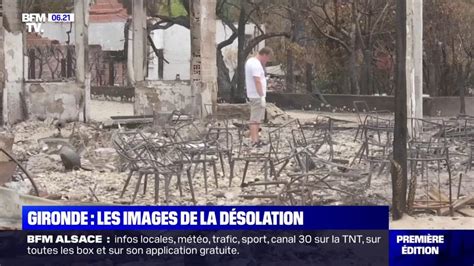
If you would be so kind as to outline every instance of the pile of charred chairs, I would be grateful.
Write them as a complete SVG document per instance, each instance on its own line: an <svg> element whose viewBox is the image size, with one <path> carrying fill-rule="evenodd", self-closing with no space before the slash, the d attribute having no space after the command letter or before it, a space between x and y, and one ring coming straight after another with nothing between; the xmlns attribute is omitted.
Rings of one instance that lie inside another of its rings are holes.
<svg viewBox="0 0 474 266"><path fill-rule="evenodd" d="M293 128L299 125L299 120L292 120L284 124L274 127L268 128L268 134L264 141L268 142L267 145L260 147L254 147L249 143L245 143L244 136L240 135L238 144L236 145L234 155L231 164L231 175L229 181L229 186L231 186L235 168L235 164L242 161L244 165L243 173L240 185L244 187L248 185L245 181L250 164L257 165L264 174L264 182L258 182L251 185L266 185L277 184L281 183L277 181L269 181L270 175L275 180L276 180L283 170L285 169L289 162L293 157L293 150L291 144L291 139L286 138L291 135Z"/></svg>
<svg viewBox="0 0 474 266"><path fill-rule="evenodd" d="M333 151L331 135L332 131L332 123L331 119L318 119L311 123L301 124L299 120L293 120L279 126L269 129L268 136L269 145L264 156L259 157L265 177L265 181L245 184L247 186L265 186L265 192L257 195L248 194L243 196L247 198L269 198L273 199L275 204L284 205L311 205L324 203L324 196L335 191L340 192L345 192L332 184L330 170L330 166L338 167L339 165L332 163ZM325 158L326 153L318 153L325 144L330 152L329 158ZM274 190L268 190L266 186L272 186ZM268 180L268 177L273 177L273 180ZM291 166L290 170L287 166Z"/></svg>
<svg viewBox="0 0 474 266"><path fill-rule="evenodd" d="M180 196L184 196L181 179L182 175L186 174L192 201L196 203L193 186L193 181L196 177L196 173L201 167L206 194L208 190L208 166L212 169L215 187L219 186L217 167L220 161L223 176L225 176L225 164L231 165L234 141L232 131L236 129L226 121L202 125L202 121L194 121L191 116L176 111L171 113L155 113L154 126L151 128L128 131L118 131L113 135L112 140L115 148L121 159L123 168L129 171L125 184L122 190L121 197L124 195L132 177L138 175L138 180L132 198L132 203L135 202L141 184L145 193L149 175L155 177L155 205L159 200L159 186L161 181L164 185L165 199L168 203L170 192L170 183L175 175L176 185L179 190Z"/></svg>
<svg viewBox="0 0 474 266"><path fill-rule="evenodd" d="M351 163L352 166L358 159L359 164L363 160L367 162L369 166L368 173L367 186L368 188L371 184L373 172L377 172L377 177L380 176L383 171L390 168L390 160L392 156L394 121L391 117L387 117L388 111L371 111L365 101L354 101L354 107L356 111L359 123L355 138L360 137L362 143Z"/></svg>
<svg viewBox="0 0 474 266"><path fill-rule="evenodd" d="M332 137L333 131L333 120L330 118L321 118L317 117L314 121L303 124L298 123L298 127L292 130L293 145L297 148L304 148L306 152L316 157L322 147L326 145L328 146L329 154L328 160L332 160L334 157L333 141Z"/></svg>
<svg viewBox="0 0 474 266"><path fill-rule="evenodd" d="M379 129L383 131L393 129L393 124L392 113L387 110L371 110L368 105L366 101L354 101L353 103L354 109L357 115L358 123L358 128L354 140L355 140L359 137L363 139L367 130L374 129Z"/></svg>
<svg viewBox="0 0 474 266"><path fill-rule="evenodd" d="M418 209L438 209L451 206L452 202L452 178L450 156L448 137L446 139L446 133L453 124L446 121L433 119L429 120L425 119L410 118L410 138L408 142L408 156L410 180L409 179L408 204L408 209L411 211ZM448 175L448 189L449 199L443 199L438 196L436 201L430 200L430 195L436 194L441 195L445 194L442 188L444 183L440 178L445 169ZM423 198L416 198L416 190L421 189L427 197Z"/></svg>
<svg viewBox="0 0 474 266"><path fill-rule="evenodd" d="M443 122L446 129L443 136L448 141L450 145L454 146L456 151L455 155L459 155L461 157L466 157L465 166L466 164L465 172L470 171L472 168L473 155L474 139L474 117L467 115L460 115L457 117Z"/></svg>
<svg viewBox="0 0 474 266"><path fill-rule="evenodd" d="M190 167L192 163L189 157L181 150L179 145L155 134L145 133L141 131L129 131L125 132L116 132L112 137L112 142L124 165L129 172L120 196L123 197L132 177L137 173L138 177L132 199L132 204L134 203L143 181L143 193L146 193L149 175L154 177L154 201L156 205L159 201L159 191L160 183L162 183L165 191L165 200L168 201L170 190L170 182L173 176L176 176L178 186L181 194L182 194L181 176L184 170L187 174L188 182L193 202L195 202L194 192L190 172Z"/></svg>
<svg viewBox="0 0 474 266"><path fill-rule="evenodd" d="M335 178L336 176L332 169L342 168L347 169L347 165L340 164L335 157L334 146L336 143L332 138L335 126L332 118L317 118L315 121L302 124L292 132L293 144L295 148L294 156L298 163L298 171L287 174L288 180L281 190L277 200L277 204L290 205L318 205L327 203L332 200L330 196L335 193L352 195L339 185ZM327 146L325 152L320 152L323 146Z"/></svg>

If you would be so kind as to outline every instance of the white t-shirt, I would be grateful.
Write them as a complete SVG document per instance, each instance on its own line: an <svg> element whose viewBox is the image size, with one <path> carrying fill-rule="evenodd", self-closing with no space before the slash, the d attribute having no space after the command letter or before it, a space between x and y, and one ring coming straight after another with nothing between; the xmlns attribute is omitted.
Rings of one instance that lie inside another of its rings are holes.
<svg viewBox="0 0 474 266"><path fill-rule="evenodd" d="M266 97L267 83L264 69L260 61L257 58L253 57L248 59L245 65L245 72L246 90L248 98L260 98L261 96L257 93L255 81L254 77L260 77L260 81L262 86L263 93Z"/></svg>

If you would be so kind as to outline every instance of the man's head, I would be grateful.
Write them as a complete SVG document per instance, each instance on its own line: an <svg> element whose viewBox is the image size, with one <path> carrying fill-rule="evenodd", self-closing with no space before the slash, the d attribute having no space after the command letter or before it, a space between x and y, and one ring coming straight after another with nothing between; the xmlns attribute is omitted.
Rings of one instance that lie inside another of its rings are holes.
<svg viewBox="0 0 474 266"><path fill-rule="evenodd" d="M267 62L270 61L272 54L273 56L273 51L272 49L268 47L264 47L259 51L257 56L258 60L263 64L261 65L266 65Z"/></svg>

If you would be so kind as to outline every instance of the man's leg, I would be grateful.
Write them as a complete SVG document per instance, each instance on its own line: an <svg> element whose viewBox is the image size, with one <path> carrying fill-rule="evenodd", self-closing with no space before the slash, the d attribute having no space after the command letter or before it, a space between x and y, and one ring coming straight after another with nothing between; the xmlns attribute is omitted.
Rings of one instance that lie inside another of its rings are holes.
<svg viewBox="0 0 474 266"><path fill-rule="evenodd" d="M261 101L260 97L255 99L250 99L250 123L249 121L250 136L252 144L260 143L259 142L259 135L260 125L262 122L264 118L265 113L265 109L266 108L261 105Z"/></svg>
<svg viewBox="0 0 474 266"><path fill-rule="evenodd" d="M250 134L251 142L253 143L257 143L259 140L259 123L251 121L249 126L250 130Z"/></svg>

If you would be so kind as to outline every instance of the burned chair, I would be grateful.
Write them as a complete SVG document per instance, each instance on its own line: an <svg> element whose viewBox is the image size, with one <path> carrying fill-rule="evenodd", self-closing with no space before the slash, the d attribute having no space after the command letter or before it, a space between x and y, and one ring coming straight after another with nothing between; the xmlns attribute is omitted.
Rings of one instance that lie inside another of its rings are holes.
<svg viewBox="0 0 474 266"><path fill-rule="evenodd" d="M179 143L182 152L186 154L190 161L194 166L192 177L194 179L199 165L202 165L202 170L205 187L205 192L208 193L208 186L207 165L210 164L213 171L216 188L218 188L218 180L216 163L219 157L219 148L214 140L208 138L209 134L200 129L199 128L197 122L183 123L173 127L166 127L167 135L173 143Z"/></svg>
<svg viewBox="0 0 474 266"><path fill-rule="evenodd" d="M384 115L387 116L387 115L391 115L391 112L387 110L370 110L369 106L368 106L367 102L363 101L354 101L353 104L355 112L356 110L358 122L359 123L354 140L356 140L360 132L360 136L362 139L364 135L364 131L367 130L367 127L374 126L369 124L367 120L370 115L372 118L377 117L382 119ZM386 119L380 120L380 124L382 122L386 122L390 124L390 119L384 118ZM377 125L377 127L381 126L382 125Z"/></svg>
<svg viewBox="0 0 474 266"><path fill-rule="evenodd" d="M205 140L213 149L208 152L218 156L220 163L223 178L225 178L226 174L225 168L226 162L230 172L230 167L232 160L234 145L234 135L238 135L239 129L232 126L226 123L225 126L221 126L217 125L212 127L209 127L206 135Z"/></svg>
<svg viewBox="0 0 474 266"><path fill-rule="evenodd" d="M474 117L465 115L459 117L453 118L449 120L443 120L443 124L444 128L443 133L440 137L444 137L449 144L455 148L456 153L452 154L456 156L467 158L463 163L466 165L465 170L465 174L472 169L473 154L474 142Z"/></svg>
<svg viewBox="0 0 474 266"><path fill-rule="evenodd" d="M443 142L447 140L446 133L451 126L448 122L443 120L437 119L430 119L412 118L408 118L410 130L409 142L413 141L416 142Z"/></svg>
<svg viewBox="0 0 474 266"><path fill-rule="evenodd" d="M367 115L365 119L362 133L363 141L351 164L352 165L358 158L359 163L363 160L369 163L368 173L367 186L369 188L372 180L372 173L378 168L377 177L381 175L385 168L389 169L390 159L392 155L394 122L389 119L385 119L378 116Z"/></svg>
<svg viewBox="0 0 474 266"><path fill-rule="evenodd" d="M293 120L284 124L272 128L268 128L268 145L261 148L254 148L243 145L239 146L232 162L234 167L236 162L240 161L245 162L241 183L241 187L247 188L252 187L240 196L244 198L253 198L278 199L279 195L280 186L287 184L286 170L284 175L280 180L280 176L292 160L296 163L295 150L292 144L291 131L298 127L299 120ZM250 164L254 165L259 169L258 173L263 173L264 180L255 179L257 180L245 183L247 174ZM254 194L248 193L256 188L256 187L264 187L264 190ZM229 181L231 185L233 175L232 174ZM273 180L269 180L269 177L273 177Z"/></svg>
<svg viewBox="0 0 474 266"><path fill-rule="evenodd" d="M263 163L263 167L265 175L265 180L267 179L268 173L269 158L268 145L261 148L255 148L250 145L245 143L245 139L243 131L238 131L238 137L233 139L238 143L235 143L235 148L232 155L230 162L229 187L231 187L233 178L235 174L235 169L236 163L240 162L244 162L245 164L243 171L243 174L240 185L241 187L245 186L245 179L247 174L248 168L251 162L259 164Z"/></svg>
<svg viewBox="0 0 474 266"><path fill-rule="evenodd" d="M154 110L153 113L153 127L158 128L164 127L166 126L177 125L177 124L190 122L194 119L189 115L179 110L175 110L171 112L159 112Z"/></svg>
<svg viewBox="0 0 474 266"><path fill-rule="evenodd" d="M298 126L292 130L292 139L295 150L304 147L308 150L311 154L316 155L324 145L327 145L329 149L329 153L328 160L332 160L334 156L334 150L332 136L332 132L333 122L331 118L324 120L318 118L313 122L302 124L298 121Z"/></svg>
<svg viewBox="0 0 474 266"><path fill-rule="evenodd" d="M448 145L444 142L433 142L411 141L409 144L408 157L410 176L408 198L407 202L409 211L416 209L439 209L443 207L448 207L452 205L452 179ZM447 179L449 197L447 201L443 201L439 198L435 201L429 200L430 194L434 191L439 195L443 194L442 190L443 182L441 179L441 174L443 170L445 164L448 175L448 181ZM424 199L416 199L416 192L420 184L425 193L423 194L428 197ZM433 168L437 174L434 181L430 173Z"/></svg>
<svg viewBox="0 0 474 266"><path fill-rule="evenodd" d="M288 122L273 129L268 133L269 149L268 158L269 156L270 173L275 179L279 177L281 173L292 159L296 159L295 154L296 150L292 144L293 136L290 140L289 136L292 136L294 130L298 130L302 131L301 125L298 119Z"/></svg>
<svg viewBox="0 0 474 266"><path fill-rule="evenodd" d="M181 153L178 146L172 143L156 139L148 138L141 132L134 131L132 132L116 132L112 137L112 142L121 159L124 161L129 172L120 196L122 198L127 188L134 173L138 174L138 178L132 198L132 205L135 201L140 187L143 180L143 193L146 193L148 179L149 175L154 175L155 191L154 200L156 205L159 200L159 192L160 176L163 176L166 203L169 199L169 186L172 176L176 175L179 187L181 192L181 174L185 166L190 165L189 160L185 160L186 157ZM188 167L186 170L192 198L195 203L194 191L189 169Z"/></svg>
<svg viewBox="0 0 474 266"><path fill-rule="evenodd" d="M453 124L446 121L433 119L429 120L427 119L409 118L410 131L411 133L408 143L408 159L410 175L408 198L407 202L409 211L421 209L439 210L444 207L449 208L452 204L452 177L449 146L449 139L446 133L452 130ZM438 197L435 201L430 200L434 193L441 195L444 193L442 187L445 182L441 180L442 173L445 172L444 168L446 168L449 197L445 202ZM420 194L416 198L419 185L423 188L425 199ZM433 181L432 172L436 172L436 176Z"/></svg>
<svg viewBox="0 0 474 266"><path fill-rule="evenodd" d="M331 175L327 173L319 173L311 172L309 173L299 173L289 174L289 180L282 187L276 199L276 205L283 205L296 206L307 205L326 205L335 200L330 198L333 197L335 192L341 195L346 195L355 197L354 193L349 192L344 189L332 184Z"/></svg>

